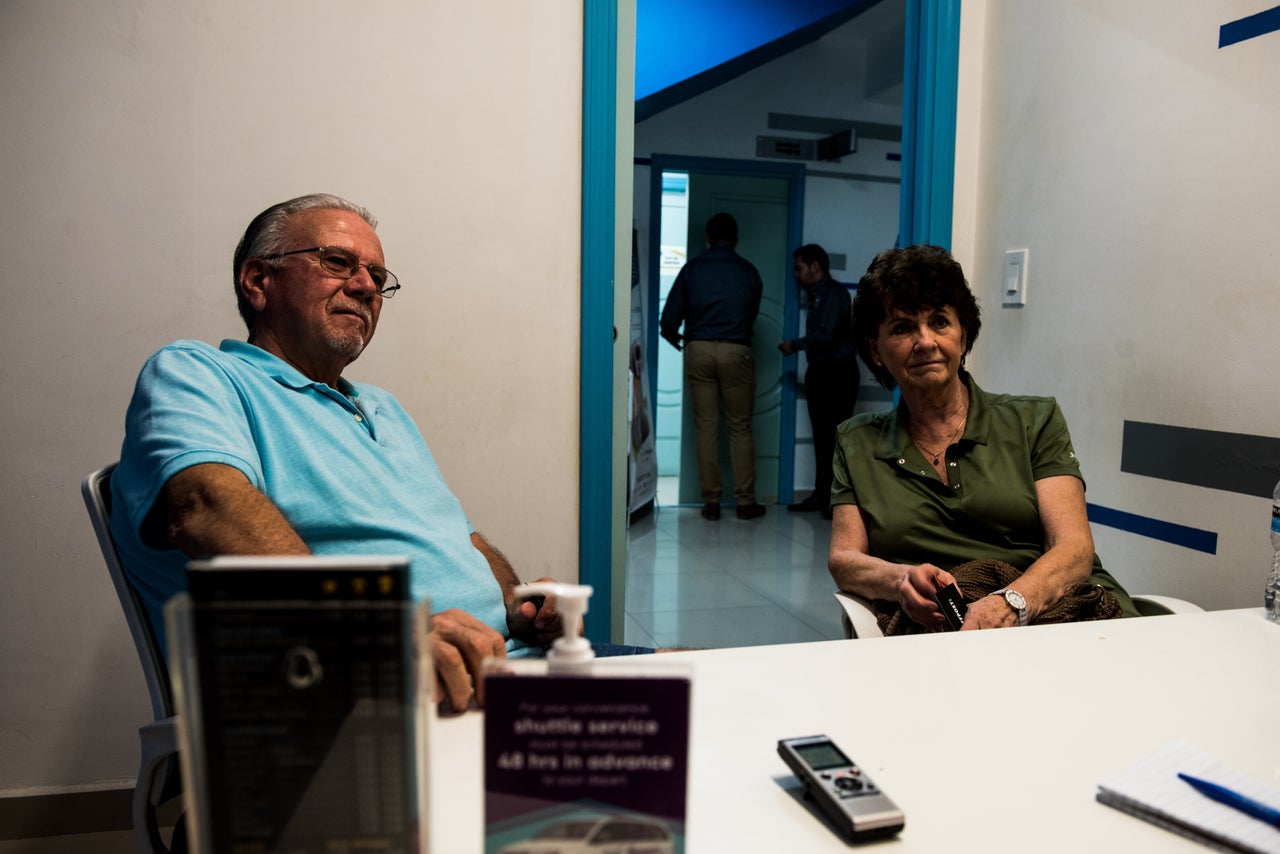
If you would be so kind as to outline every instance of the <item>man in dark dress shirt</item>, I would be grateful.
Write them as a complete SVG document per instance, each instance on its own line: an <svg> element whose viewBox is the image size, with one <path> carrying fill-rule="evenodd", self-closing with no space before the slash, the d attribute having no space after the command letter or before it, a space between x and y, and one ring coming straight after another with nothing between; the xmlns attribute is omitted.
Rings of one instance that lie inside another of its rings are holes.
<svg viewBox="0 0 1280 854"><path fill-rule="evenodd" d="M792 511L821 511L825 518L831 518L830 495L833 477L832 464L837 426L852 416L856 404L860 379L851 322L851 299L847 288L829 277L829 256L818 244L807 244L793 252L795 280L809 297L804 337L780 343L779 348L785 356L804 350L808 364L804 381L805 396L812 429L816 468L814 492L805 500L787 507Z"/></svg>
<svg viewBox="0 0 1280 854"><path fill-rule="evenodd" d="M714 214L706 224L707 250L683 266L670 292L660 322L661 335L678 350L683 349L685 377L689 387L696 438L696 449L704 519L719 520L722 491L718 438L721 401L730 440L730 452L738 519L755 519L765 514L765 507L755 501L755 452L752 431L752 414L755 398L755 368L750 338L760 305L764 285L755 267L735 252L738 232L736 220L727 213Z"/></svg>

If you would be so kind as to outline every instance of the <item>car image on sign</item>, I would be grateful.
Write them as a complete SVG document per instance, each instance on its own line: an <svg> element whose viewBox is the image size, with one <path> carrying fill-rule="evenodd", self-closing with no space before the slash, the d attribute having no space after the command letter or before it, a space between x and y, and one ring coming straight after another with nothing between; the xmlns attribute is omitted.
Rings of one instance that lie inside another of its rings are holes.
<svg viewBox="0 0 1280 854"><path fill-rule="evenodd" d="M500 854L607 854L673 854L674 848L670 831L663 822L638 817L613 815L564 821L545 826L530 839L502 847Z"/></svg>

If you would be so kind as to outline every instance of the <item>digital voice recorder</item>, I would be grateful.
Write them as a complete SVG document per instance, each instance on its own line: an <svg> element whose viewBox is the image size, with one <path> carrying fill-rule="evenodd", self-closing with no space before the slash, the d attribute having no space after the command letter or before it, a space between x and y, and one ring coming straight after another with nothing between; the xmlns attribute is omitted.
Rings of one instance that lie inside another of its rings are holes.
<svg viewBox="0 0 1280 854"><path fill-rule="evenodd" d="M826 735L778 740L777 750L781 757L805 786L806 796L813 798L849 839L857 841L896 834L903 829L905 822L903 813L845 753Z"/></svg>

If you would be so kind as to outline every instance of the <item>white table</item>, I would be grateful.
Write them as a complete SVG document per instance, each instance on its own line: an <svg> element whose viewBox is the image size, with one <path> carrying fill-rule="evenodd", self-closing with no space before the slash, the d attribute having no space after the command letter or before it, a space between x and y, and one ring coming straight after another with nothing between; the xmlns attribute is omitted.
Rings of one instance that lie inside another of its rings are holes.
<svg viewBox="0 0 1280 854"><path fill-rule="evenodd" d="M795 781L774 751L777 738L827 733L860 763L905 812L907 826L899 838L870 847L904 852L1203 851L1202 846L1095 802L1096 782L1174 740L1187 740L1246 774L1280 785L1280 626L1266 622L1261 608L982 632L672 653L660 658L694 666L692 748L687 850L693 854L736 851L848 851L846 843L795 796ZM434 854L465 854L482 851L482 712L430 720L430 838Z"/></svg>

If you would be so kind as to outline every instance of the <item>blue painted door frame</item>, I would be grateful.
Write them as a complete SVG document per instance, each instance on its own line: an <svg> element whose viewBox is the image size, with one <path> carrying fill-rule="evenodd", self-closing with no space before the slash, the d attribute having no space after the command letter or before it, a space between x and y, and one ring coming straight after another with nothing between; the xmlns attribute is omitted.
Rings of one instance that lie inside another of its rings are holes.
<svg viewBox="0 0 1280 854"><path fill-rule="evenodd" d="M624 497L613 482L612 435L614 339L617 68L618 0L584 0L584 27L581 262L582 284L580 388L580 510L579 579L593 586L596 605L612 601L612 539L613 501ZM904 128L899 242L905 244L924 241L950 246L960 9L960 0L907 0L903 121ZM611 639L612 614L598 606L585 617L587 635L599 641Z"/></svg>
<svg viewBox="0 0 1280 854"><path fill-rule="evenodd" d="M926 242L951 248L960 11L960 0L906 0L903 107L903 146L901 172L899 246Z"/></svg>
<svg viewBox="0 0 1280 854"><path fill-rule="evenodd" d="M614 358L615 240L618 0L584 0L583 135L582 143L581 312L580 388L579 581L593 587L593 605L584 619L586 636L598 642L613 641L611 604L612 594L613 503L620 493L613 482L613 376Z"/></svg>

